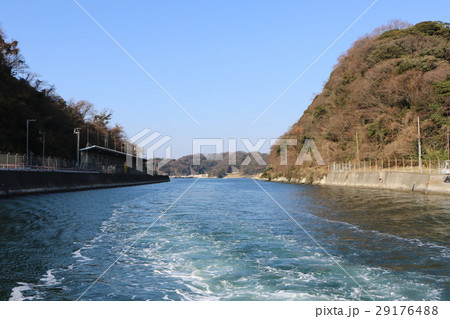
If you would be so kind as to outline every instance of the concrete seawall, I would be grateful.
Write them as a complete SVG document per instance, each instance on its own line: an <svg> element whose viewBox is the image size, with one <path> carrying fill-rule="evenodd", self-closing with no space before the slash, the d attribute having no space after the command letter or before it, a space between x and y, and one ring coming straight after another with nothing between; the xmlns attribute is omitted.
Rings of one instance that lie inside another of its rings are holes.
<svg viewBox="0 0 450 319"><path fill-rule="evenodd" d="M380 189L385 189L402 191L419 192L427 194L437 194L450 195L450 178L445 175L436 175L401 172L330 172L320 180L316 180L310 183L305 179L288 179L284 177L279 177L271 180L275 182L283 182L301 184L309 184L365 188Z"/></svg>
<svg viewBox="0 0 450 319"><path fill-rule="evenodd" d="M401 172L330 172L318 183L324 185L347 186L351 187L372 188L406 191L414 191L429 194L445 194L450 195L450 182L445 183L446 175L434 175L413 173Z"/></svg>
<svg viewBox="0 0 450 319"><path fill-rule="evenodd" d="M41 193L61 192L104 188L130 186L164 182L170 182L169 177L160 175L154 176L144 174L139 175L110 174L91 172L84 172L44 171L22 170L0 170L0 197Z"/></svg>

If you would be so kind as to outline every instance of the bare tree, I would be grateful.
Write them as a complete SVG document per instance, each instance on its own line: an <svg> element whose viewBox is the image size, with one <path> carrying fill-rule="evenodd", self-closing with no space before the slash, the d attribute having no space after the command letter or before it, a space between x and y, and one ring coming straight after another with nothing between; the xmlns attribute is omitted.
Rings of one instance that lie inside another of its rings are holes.
<svg viewBox="0 0 450 319"><path fill-rule="evenodd" d="M22 56L18 47L18 41L14 40L10 42L6 42L6 37L3 31L0 28L0 67L6 69L10 74L14 76L19 75L24 73L28 67L25 63L23 56Z"/></svg>
<svg viewBox="0 0 450 319"><path fill-rule="evenodd" d="M378 36L387 31L392 30L406 29L413 26L413 25L406 21L405 21L398 19L393 19L388 22L388 24L379 27L373 30L371 34L373 36Z"/></svg>
<svg viewBox="0 0 450 319"><path fill-rule="evenodd" d="M95 113L94 106L91 102L85 100L81 100L76 102L72 99L68 102L68 107L72 109L72 111L78 115L83 121L85 121L90 117L94 116Z"/></svg>

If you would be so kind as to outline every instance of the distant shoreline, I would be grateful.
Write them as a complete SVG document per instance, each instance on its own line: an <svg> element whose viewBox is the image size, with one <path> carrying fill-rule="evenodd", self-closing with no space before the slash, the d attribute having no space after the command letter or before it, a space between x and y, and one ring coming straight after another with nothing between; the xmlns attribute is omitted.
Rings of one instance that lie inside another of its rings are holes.
<svg viewBox="0 0 450 319"><path fill-rule="evenodd" d="M171 179L188 179L192 178L211 179L219 179L219 177L215 176L208 176L208 174L199 174L195 175L178 175L170 176ZM244 175L237 173L231 173L220 178L223 179L229 179L244 178L248 178L253 179L251 178L255 178L259 175Z"/></svg>

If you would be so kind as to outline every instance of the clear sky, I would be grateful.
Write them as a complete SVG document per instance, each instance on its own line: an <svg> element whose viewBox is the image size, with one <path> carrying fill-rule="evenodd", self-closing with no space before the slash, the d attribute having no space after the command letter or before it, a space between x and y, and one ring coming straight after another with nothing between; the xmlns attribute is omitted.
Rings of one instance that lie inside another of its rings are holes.
<svg viewBox="0 0 450 319"><path fill-rule="evenodd" d="M199 126L186 115L80 8L73 0L0 0L0 23L7 36L18 41L30 70L40 75L41 79L55 85L57 93L66 99L89 100L98 109L108 108L114 111L113 122L121 124L130 137L146 127L172 137L173 158L192 153L192 138L250 138L254 143L260 138L277 138L298 120L315 95L320 92L339 56L345 52L358 38L393 19L399 19L414 23L429 20L450 21L450 0L379 0L254 126L250 125L268 106L372 4L375 0L309 1L139 1L77 0L198 122ZM268 141L262 150L269 151Z"/></svg>

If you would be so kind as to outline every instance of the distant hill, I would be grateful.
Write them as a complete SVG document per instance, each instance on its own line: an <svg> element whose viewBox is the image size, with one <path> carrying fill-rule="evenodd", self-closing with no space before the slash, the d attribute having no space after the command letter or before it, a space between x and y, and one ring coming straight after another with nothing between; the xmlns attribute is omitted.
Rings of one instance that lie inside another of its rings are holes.
<svg viewBox="0 0 450 319"><path fill-rule="evenodd" d="M242 175L249 176L255 175L263 172L267 165L259 165L254 159L250 153L240 152L235 152L236 161L236 165L230 165L230 153L216 154L223 159L217 160L208 160L202 153L200 156L200 165L193 165L193 156L191 155L185 156L171 161L162 167L160 171L173 176L181 176L200 174L207 174L210 176L219 177L223 177L231 173L238 173ZM266 163L268 159L268 154L258 153ZM248 156L252 160L246 165L242 165Z"/></svg>
<svg viewBox="0 0 450 319"><path fill-rule="evenodd" d="M270 166L266 172L268 176L288 175L294 177L305 177L311 173L311 169L294 165L296 158L305 139L312 138L326 162L356 160L356 134L358 134L360 160L366 159L402 157L412 157L417 159L417 117L420 117L424 158L446 159L446 134L449 127L450 99L450 24L441 22L423 22L412 26L397 22L392 25L381 28L355 42L347 52L340 57L321 93L317 95L301 117L281 138L298 139L298 146L288 146L288 166L280 166L280 146L272 147L270 155Z"/></svg>
<svg viewBox="0 0 450 319"><path fill-rule="evenodd" d="M4 33L0 28L0 152L25 153L26 143L26 119L36 119L36 122L31 122L29 128L29 139L30 152L40 156L42 152L42 145L40 131L45 132L46 140L46 155L49 156L70 159L76 158L76 138L73 133L74 128L81 128L80 145L84 146L89 142L103 146L108 145L112 149L115 142L119 149L124 141L122 128L118 125L110 127L111 114L108 110L96 111L91 103L84 101L66 101L56 94L54 87L41 81L36 74L30 72L27 66L18 46L18 41L7 39Z"/></svg>

